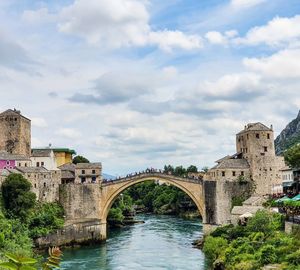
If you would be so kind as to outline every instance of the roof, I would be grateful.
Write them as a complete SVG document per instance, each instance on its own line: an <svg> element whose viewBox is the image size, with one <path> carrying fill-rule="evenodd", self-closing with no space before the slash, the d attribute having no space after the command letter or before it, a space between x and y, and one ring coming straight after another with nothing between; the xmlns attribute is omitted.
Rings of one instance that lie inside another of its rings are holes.
<svg viewBox="0 0 300 270"><path fill-rule="evenodd" d="M228 159L232 156L228 155L224 157L214 162L219 163L220 163L224 160Z"/></svg>
<svg viewBox="0 0 300 270"><path fill-rule="evenodd" d="M57 168L63 171L73 171L74 173L76 165L72 163L69 163L62 165Z"/></svg>
<svg viewBox="0 0 300 270"><path fill-rule="evenodd" d="M52 149L32 149L32 151L31 156L34 157L50 157L51 155Z"/></svg>
<svg viewBox="0 0 300 270"><path fill-rule="evenodd" d="M79 163L77 164L76 165L76 169L93 169L99 167L100 167L101 169L102 165L101 163Z"/></svg>
<svg viewBox="0 0 300 270"><path fill-rule="evenodd" d="M64 171L61 171L61 178L66 179L74 179L75 177L75 173L71 171L66 170L62 170Z"/></svg>
<svg viewBox="0 0 300 270"><path fill-rule="evenodd" d="M44 173L49 172L46 168L42 167L16 167L17 170L23 173Z"/></svg>
<svg viewBox="0 0 300 270"><path fill-rule="evenodd" d="M245 126L244 130L240 131L238 134L238 135L249 131L273 131L271 126L271 128L270 128L263 124L259 122L255 123L250 123Z"/></svg>
<svg viewBox="0 0 300 270"><path fill-rule="evenodd" d="M248 169L250 168L249 164L246 159L234 159L230 158L222 161L212 168L213 169Z"/></svg>
<svg viewBox="0 0 300 270"><path fill-rule="evenodd" d="M0 151L0 159L3 160L18 160L16 161L22 160L26 160L30 161L30 158L27 157L22 155L12 154L5 151Z"/></svg>
<svg viewBox="0 0 300 270"><path fill-rule="evenodd" d="M13 115L11 114L18 116L20 116L25 119L29 121L31 121L30 119L22 115L20 111L15 109L14 110L10 109L9 109L5 111L1 113L0 112L0 117L7 114Z"/></svg>
<svg viewBox="0 0 300 270"><path fill-rule="evenodd" d="M40 151L51 150L55 153L68 153L74 155L76 154L76 151L72 149L66 148L53 148L48 147L44 148L35 148L31 150L34 151Z"/></svg>

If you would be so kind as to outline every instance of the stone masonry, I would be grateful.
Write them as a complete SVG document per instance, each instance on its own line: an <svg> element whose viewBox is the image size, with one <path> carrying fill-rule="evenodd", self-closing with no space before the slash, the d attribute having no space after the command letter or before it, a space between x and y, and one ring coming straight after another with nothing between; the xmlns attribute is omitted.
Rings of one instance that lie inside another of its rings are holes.
<svg viewBox="0 0 300 270"><path fill-rule="evenodd" d="M31 120L21 115L20 111L10 109L0 114L0 151L5 151L12 154L22 155L30 158L31 150Z"/></svg>

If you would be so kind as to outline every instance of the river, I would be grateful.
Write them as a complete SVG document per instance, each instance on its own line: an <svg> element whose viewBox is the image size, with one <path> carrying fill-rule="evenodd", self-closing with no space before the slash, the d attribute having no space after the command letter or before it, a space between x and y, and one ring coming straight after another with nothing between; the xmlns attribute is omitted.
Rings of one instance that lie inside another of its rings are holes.
<svg viewBox="0 0 300 270"><path fill-rule="evenodd" d="M63 258L62 269L69 270L153 270L205 270L205 265L204 256L201 250L193 248L192 244L193 240L200 238L202 234L202 226L198 219L189 220L170 216L144 215L138 215L137 219L146 221L144 224L138 224L120 229L114 229L110 231L106 242L98 246L88 247L84 247L76 249L65 249Z"/></svg>

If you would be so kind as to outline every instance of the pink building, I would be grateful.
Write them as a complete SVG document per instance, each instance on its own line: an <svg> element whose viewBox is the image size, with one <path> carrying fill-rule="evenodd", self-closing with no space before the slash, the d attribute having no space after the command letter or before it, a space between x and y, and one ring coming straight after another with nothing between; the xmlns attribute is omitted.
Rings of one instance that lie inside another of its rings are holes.
<svg viewBox="0 0 300 270"><path fill-rule="evenodd" d="M31 166L31 162L30 158L20 155L16 155L8 153L4 151L1 151L0 154L0 170L7 169L13 169L17 167L29 167Z"/></svg>
<svg viewBox="0 0 300 270"><path fill-rule="evenodd" d="M14 169L16 166L16 160L10 160L12 159L6 160L8 159L1 159L0 157L0 170L5 169Z"/></svg>

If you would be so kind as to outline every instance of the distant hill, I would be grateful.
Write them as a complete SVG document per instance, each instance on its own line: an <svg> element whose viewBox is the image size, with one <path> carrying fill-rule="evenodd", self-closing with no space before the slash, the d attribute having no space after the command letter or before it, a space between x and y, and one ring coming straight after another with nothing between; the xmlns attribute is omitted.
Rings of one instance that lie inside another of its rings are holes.
<svg viewBox="0 0 300 270"><path fill-rule="evenodd" d="M115 176L104 173L102 174L103 178L103 179L112 180L113 180L117 177Z"/></svg>
<svg viewBox="0 0 300 270"><path fill-rule="evenodd" d="M297 143L300 143L300 110L297 117L297 118L291 121L275 140L275 150L277 155L281 155L285 150Z"/></svg>

